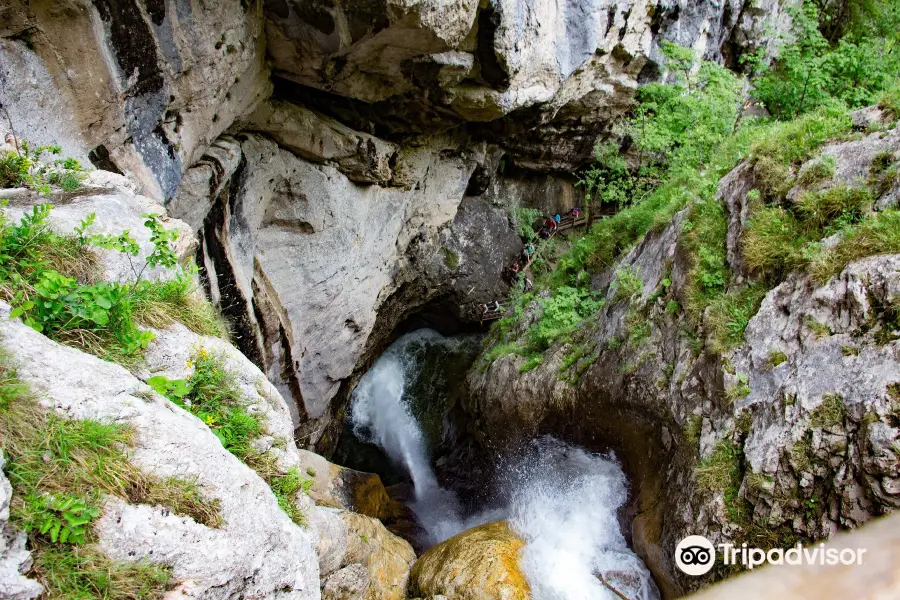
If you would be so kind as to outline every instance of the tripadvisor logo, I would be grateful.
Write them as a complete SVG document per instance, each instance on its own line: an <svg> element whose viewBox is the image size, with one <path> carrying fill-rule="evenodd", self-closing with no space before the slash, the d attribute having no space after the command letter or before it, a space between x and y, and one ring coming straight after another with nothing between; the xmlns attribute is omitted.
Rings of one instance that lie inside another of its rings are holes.
<svg viewBox="0 0 900 600"><path fill-rule="evenodd" d="M684 573L694 576L704 575L713 568L716 557L716 546L721 552L721 560L724 565L740 565L749 570L764 564L811 565L861 565L867 549L861 548L826 548L824 543L806 547L799 543L787 550L776 548L766 551L759 548L753 548L744 543L739 548L728 542L715 546L703 536L691 535L680 541L675 550L675 561L678 568Z"/></svg>
<svg viewBox="0 0 900 600"><path fill-rule="evenodd" d="M705 574L711 570L715 562L715 549L712 543L704 536L692 535L685 538L676 546L675 559L677 567L683 572L689 575L696 576Z"/></svg>

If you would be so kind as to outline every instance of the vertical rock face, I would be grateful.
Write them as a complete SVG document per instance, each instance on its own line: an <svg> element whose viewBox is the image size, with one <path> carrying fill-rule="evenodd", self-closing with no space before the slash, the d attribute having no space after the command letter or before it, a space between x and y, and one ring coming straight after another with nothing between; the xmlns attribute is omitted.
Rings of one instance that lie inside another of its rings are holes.
<svg viewBox="0 0 900 600"><path fill-rule="evenodd" d="M236 116L243 114L270 90L265 63L263 29L257 5L239 0L203 1L75 0L30 2L7 0L0 9L4 15L0 43L3 84L0 96L20 134L34 142L63 143L66 154L91 160L98 168L126 172L142 185L144 192L159 199L174 196L183 171L198 160L209 144L229 126Z"/></svg>
<svg viewBox="0 0 900 600"><path fill-rule="evenodd" d="M188 173L180 194L169 204L170 212L200 224L195 199L208 194L213 203L201 226L202 239L201 260L205 264L212 296L238 325L241 348L267 369L267 375L297 400L296 422L310 423L311 444L322 434L311 427L318 420L323 427L330 420L332 399L360 361L375 326L380 306L403 285L402 272L413 272L430 263L435 265L434 285L420 282L417 297L406 299L415 308L442 289L452 290L445 277L451 271L465 270L458 263L469 254L474 257L499 246L493 243L466 251L456 247L471 242L447 237L479 155L447 140L434 139L420 147L399 149L386 174L395 186L360 185L339 169L358 175L357 162L345 163L330 150L350 138L342 137L322 151L313 143L307 155L317 152L321 165L300 158L263 136L244 134L216 145L218 149ZM518 239L510 230L508 244L480 268L492 284L498 286L500 271L517 249ZM459 225L483 232L482 222ZM504 209L498 229L509 228ZM399 307L398 315L410 314L409 307ZM458 251L455 263L446 257ZM476 273L473 286L483 282ZM300 138L285 134L287 141Z"/></svg>
<svg viewBox="0 0 900 600"><path fill-rule="evenodd" d="M705 57L729 61L754 47L754 32L782 18L780 8L734 0L720 5L696 0L641 0L613 3L602 0L385 0L360 2L279 0L4 0L0 5L1 99L21 137L37 142L62 142L65 153L129 175L146 195L167 201L167 209L202 235L200 254L210 292L237 329L240 346L292 400L303 444L334 443L335 421L353 379L411 313L436 302L464 321L465 304L507 295L500 273L520 248L508 211L514 195L535 206L564 210L576 203L567 174L591 159L592 148L628 109L639 82L664 76L656 66L662 39L695 47ZM498 175L501 164L520 168Z"/></svg>

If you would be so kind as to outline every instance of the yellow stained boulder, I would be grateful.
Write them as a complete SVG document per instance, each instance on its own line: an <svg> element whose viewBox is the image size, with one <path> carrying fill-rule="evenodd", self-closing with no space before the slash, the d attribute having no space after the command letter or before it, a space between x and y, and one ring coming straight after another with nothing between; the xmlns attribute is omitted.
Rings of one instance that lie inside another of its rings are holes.
<svg viewBox="0 0 900 600"><path fill-rule="evenodd" d="M530 589L524 574L519 565L520 556L524 543L511 529L506 521L498 521L467 530L430 549L417 560L410 575L410 597L443 595L449 600L531 600Z"/></svg>

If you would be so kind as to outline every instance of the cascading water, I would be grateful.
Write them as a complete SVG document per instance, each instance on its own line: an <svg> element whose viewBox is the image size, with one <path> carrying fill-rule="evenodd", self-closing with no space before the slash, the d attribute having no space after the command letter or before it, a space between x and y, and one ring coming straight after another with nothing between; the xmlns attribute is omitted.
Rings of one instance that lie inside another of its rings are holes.
<svg viewBox="0 0 900 600"><path fill-rule="evenodd" d="M473 514L464 514L456 494L440 486L431 465L430 445L420 422L435 417L421 414L427 404L411 395L420 379L423 357L436 346L449 350L472 343L472 339L446 338L431 330L420 330L400 338L381 356L361 380L353 394L351 416L354 433L362 440L378 445L398 465L405 469L414 485L414 498L410 506L427 535L426 546L434 545L466 529L505 518L526 543L520 564L530 583L534 600L581 600L618 599L609 584L631 598L649 600L660 597L647 568L629 548L620 530L616 512L628 499L627 480L615 456L592 453L546 436L534 441L520 455L504 459L501 469L504 505Z"/></svg>

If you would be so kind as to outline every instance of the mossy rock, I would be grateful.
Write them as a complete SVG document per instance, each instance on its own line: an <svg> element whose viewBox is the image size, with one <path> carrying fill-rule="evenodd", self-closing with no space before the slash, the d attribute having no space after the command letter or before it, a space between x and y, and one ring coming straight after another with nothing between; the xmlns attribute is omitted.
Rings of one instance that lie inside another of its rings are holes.
<svg viewBox="0 0 900 600"><path fill-rule="evenodd" d="M467 530L432 548L419 558L413 567L410 577L410 591L412 596L429 597L443 594L448 600L530 600L531 596L529 585L519 563L521 551L525 544L521 538L513 532L506 521L498 521Z"/></svg>

